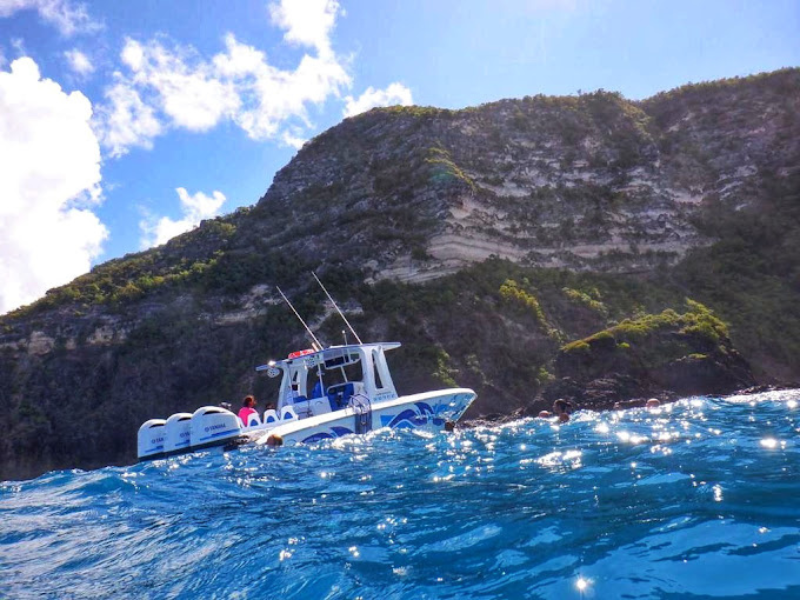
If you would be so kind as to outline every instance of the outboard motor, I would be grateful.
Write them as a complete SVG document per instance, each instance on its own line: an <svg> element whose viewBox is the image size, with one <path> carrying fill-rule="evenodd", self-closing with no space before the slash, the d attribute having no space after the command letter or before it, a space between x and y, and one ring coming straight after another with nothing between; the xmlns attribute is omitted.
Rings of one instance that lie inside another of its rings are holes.
<svg viewBox="0 0 800 600"><path fill-rule="evenodd" d="M138 431L138 442L137 455L140 460L160 457L164 455L165 439L165 429L166 421L162 419L151 419L142 424Z"/></svg>
<svg viewBox="0 0 800 600"><path fill-rule="evenodd" d="M200 448L224 444L227 441L240 435L242 427L238 416L222 407L206 406L195 411L191 418L190 425L190 432L191 446L193 450Z"/></svg>
<svg viewBox="0 0 800 600"><path fill-rule="evenodd" d="M166 422L165 431L164 452L167 454L174 454L190 450L191 440L191 433L190 429L192 413L177 413L169 417Z"/></svg>

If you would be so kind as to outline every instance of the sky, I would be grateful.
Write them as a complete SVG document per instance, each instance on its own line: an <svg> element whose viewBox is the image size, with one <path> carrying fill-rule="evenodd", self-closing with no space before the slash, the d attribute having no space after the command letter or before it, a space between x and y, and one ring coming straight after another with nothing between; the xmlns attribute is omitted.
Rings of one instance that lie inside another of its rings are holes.
<svg viewBox="0 0 800 600"><path fill-rule="evenodd" d="M746 75L800 65L800 2L796 0L183 0L0 0L0 315L31 302L107 260L150 248L209 219L256 203L303 143L348 117L378 106L409 104L455 108L535 94L566 95L603 88L636 100L691 82Z"/></svg>

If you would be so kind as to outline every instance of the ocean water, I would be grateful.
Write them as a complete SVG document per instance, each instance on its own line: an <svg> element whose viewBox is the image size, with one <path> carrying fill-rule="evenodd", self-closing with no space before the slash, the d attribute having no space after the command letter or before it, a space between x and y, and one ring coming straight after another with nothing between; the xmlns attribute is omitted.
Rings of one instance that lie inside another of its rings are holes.
<svg viewBox="0 0 800 600"><path fill-rule="evenodd" d="M386 431L304 447L271 449L248 447L232 452L212 451L125 467L53 472L31 481L0 483L0 598L312 598L666 598L800 598L800 390L727 398L693 397L659 409L577 414L562 427L537 419L447 433Z"/></svg>

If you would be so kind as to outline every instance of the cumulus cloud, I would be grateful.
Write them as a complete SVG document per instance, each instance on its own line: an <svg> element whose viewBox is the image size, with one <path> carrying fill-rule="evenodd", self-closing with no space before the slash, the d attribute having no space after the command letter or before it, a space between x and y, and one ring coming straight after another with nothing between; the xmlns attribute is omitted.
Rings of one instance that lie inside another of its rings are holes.
<svg viewBox="0 0 800 600"><path fill-rule="evenodd" d="M89 58L82 52L76 49L64 52L64 54L70 67L74 72L83 77L90 75L94 72L95 68Z"/></svg>
<svg viewBox="0 0 800 600"><path fill-rule="evenodd" d="M113 85L105 91L106 103L99 108L95 126L104 147L108 149L112 157L118 157L126 153L130 147L152 148L152 140L162 133L163 128L156 115L155 109L143 101L136 89L124 82Z"/></svg>
<svg viewBox="0 0 800 600"><path fill-rule="evenodd" d="M281 141L288 146L292 147L298 150L305 144L308 140L304 138L289 131L285 131L282 135Z"/></svg>
<svg viewBox="0 0 800 600"><path fill-rule="evenodd" d="M175 220L168 217L154 218L148 218L140 222L140 228L143 234L141 241L142 249L166 243L171 238L188 231L197 226L202 220L212 218L217 216L226 198L220 191L214 191L210 197L200 191L191 196L185 188L180 187L175 189L179 197L183 218Z"/></svg>
<svg viewBox="0 0 800 600"><path fill-rule="evenodd" d="M11 62L10 71L0 71L0 164L4 167L0 181L0 314L37 299L49 288L63 284L88 270L92 260L100 254L102 242L107 238L107 230L92 210L100 200L100 147L90 125L92 110L90 101L79 92L65 93L55 81L41 78L38 67L32 59L24 57Z"/></svg>
<svg viewBox="0 0 800 600"><path fill-rule="evenodd" d="M316 48L322 56L330 52L330 34L335 25L336 19L341 10L339 3L335 0L282 0L269 6L270 17L273 23L285 30L284 39L288 42Z"/></svg>
<svg viewBox="0 0 800 600"><path fill-rule="evenodd" d="M410 89L399 83L396 82L391 84L385 89L376 89L369 87L362 95L357 98L350 96L345 98L346 104L343 113L343 117L350 117L367 111L374 107L385 106L402 105L407 106L413 104L412 94Z"/></svg>
<svg viewBox="0 0 800 600"><path fill-rule="evenodd" d="M282 71L270 65L263 53L250 46L239 43L232 34L226 37L226 51L213 58L219 76L234 82L242 101L240 108L232 118L252 139L264 140L283 136L283 130L292 120L307 128L311 127L306 108L307 104L321 104L330 96L338 97L343 89L350 86L351 79L342 64L332 56L315 56L305 55L295 71ZM291 135L297 138L296 131Z"/></svg>
<svg viewBox="0 0 800 600"><path fill-rule="evenodd" d="M75 3L69 0L0 0L0 18L9 17L19 11L26 10L35 10L41 19L54 26L65 36L71 36L77 33L89 33L100 29L101 25L90 17L84 3Z"/></svg>
<svg viewBox="0 0 800 600"><path fill-rule="evenodd" d="M166 43L162 38L143 41L127 39L120 56L126 71L117 74L115 86L106 92L106 102L99 112L97 127L105 146L116 156L123 154L132 146L149 147L154 137L173 127L199 132L209 130L225 119L234 122L254 140L275 140L296 147L303 143L303 133L312 127L308 114L308 106L321 104L331 97L339 97L352 83L344 64L331 49L330 35L341 9L335 0L292 0L270 6L273 23L284 29L286 41L311 48L293 69L282 69L272 65L262 51L240 42L231 33L225 37L225 50L206 60L192 48Z"/></svg>
<svg viewBox="0 0 800 600"><path fill-rule="evenodd" d="M232 82L220 79L210 64L196 58L191 50L180 48L170 49L155 40L144 46L135 40L128 39L122 53L122 60L131 70L130 82L136 87L154 92L163 112L175 126L194 131L205 131L216 125L223 117L233 115L239 106L240 101Z"/></svg>

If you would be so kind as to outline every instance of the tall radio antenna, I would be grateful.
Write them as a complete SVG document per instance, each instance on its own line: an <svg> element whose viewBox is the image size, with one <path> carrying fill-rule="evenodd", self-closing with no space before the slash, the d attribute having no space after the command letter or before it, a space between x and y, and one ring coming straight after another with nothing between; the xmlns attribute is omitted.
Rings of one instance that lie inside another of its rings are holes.
<svg viewBox="0 0 800 600"><path fill-rule="evenodd" d="M316 346L316 350L320 350L324 347L314 334L282 291L277 285L276 288L284 300L304 327L306 331L312 339L315 346Z"/></svg>
<svg viewBox="0 0 800 600"><path fill-rule="evenodd" d="M340 309L337 304L328 291L314 272L312 270L312 274L317 282L321 287L349 329L359 344L364 344L360 338L348 320Z"/></svg>

